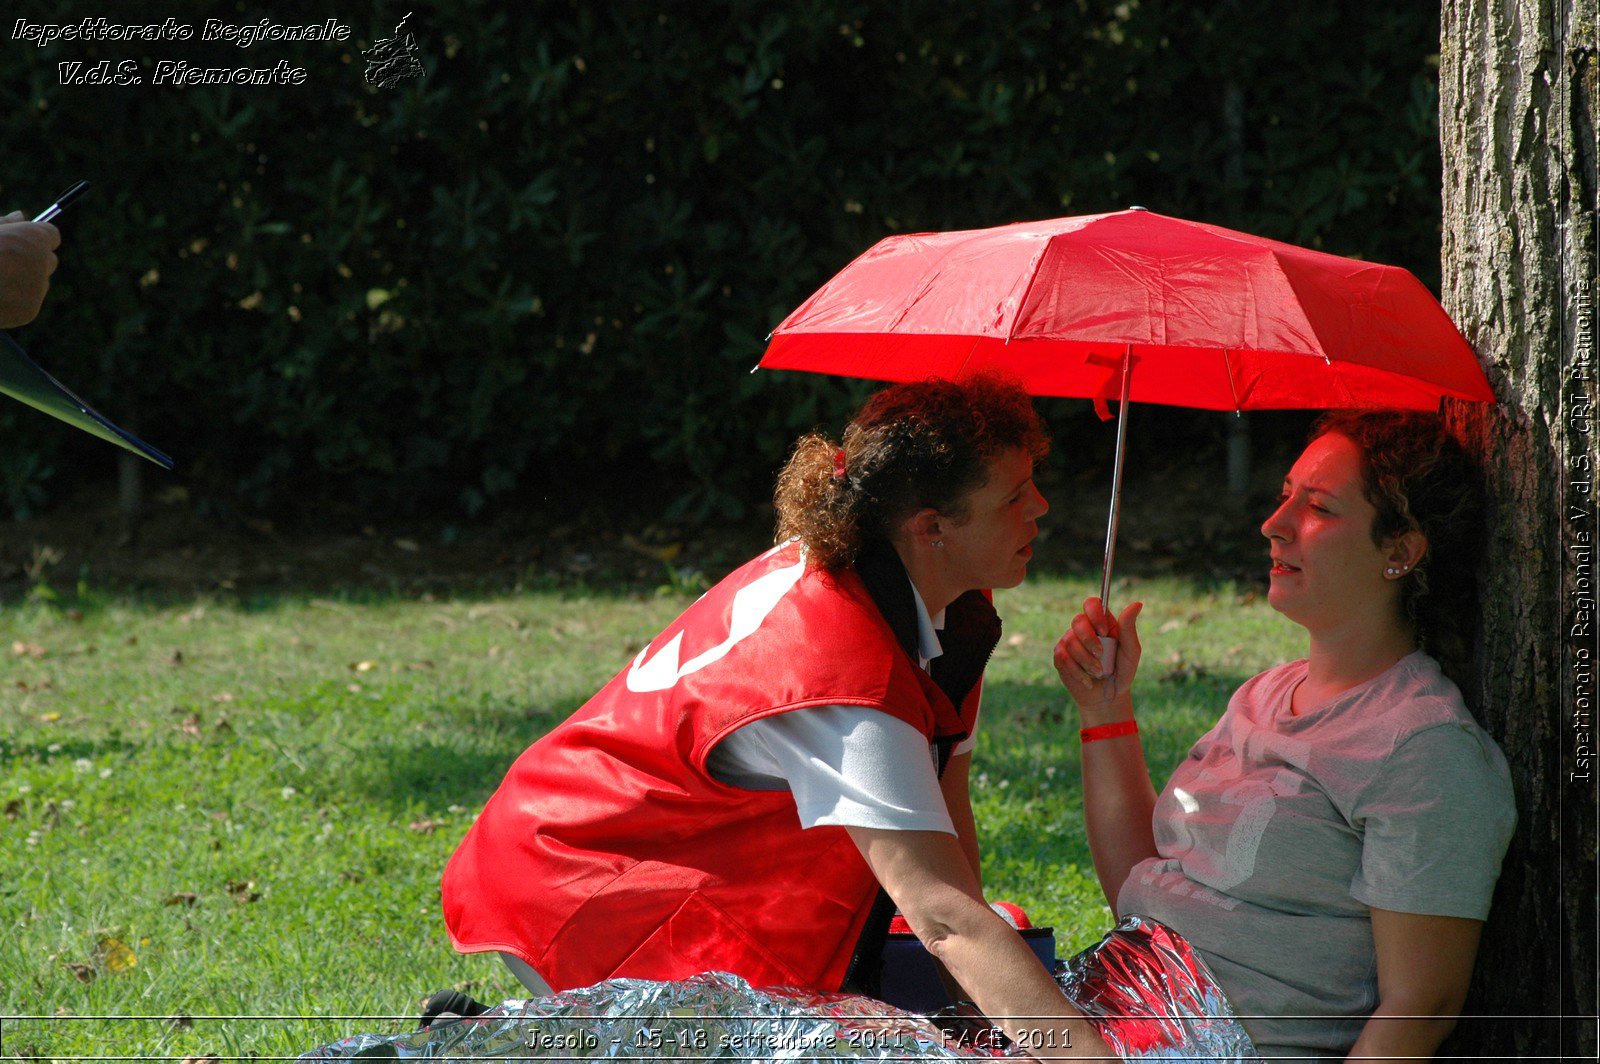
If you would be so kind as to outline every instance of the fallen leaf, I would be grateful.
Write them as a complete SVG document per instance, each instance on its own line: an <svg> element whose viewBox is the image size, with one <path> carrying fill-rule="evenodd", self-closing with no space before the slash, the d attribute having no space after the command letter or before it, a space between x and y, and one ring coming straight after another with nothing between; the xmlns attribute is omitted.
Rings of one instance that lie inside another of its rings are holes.
<svg viewBox="0 0 1600 1064"><path fill-rule="evenodd" d="M1014 647L1023 645L1027 640L1027 636L1023 634L1019 633L1009 637L1007 641L1008 645Z"/></svg>
<svg viewBox="0 0 1600 1064"><path fill-rule="evenodd" d="M206 1055L188 1056L182 1058L181 1064L218 1064L220 1058L213 1054L204 1054Z"/></svg>
<svg viewBox="0 0 1600 1064"><path fill-rule="evenodd" d="M161 904L168 907L178 905L192 907L197 903L198 895L193 892L184 891L173 893L163 900Z"/></svg>
<svg viewBox="0 0 1600 1064"><path fill-rule="evenodd" d="M225 715L220 715L214 727L216 732L226 734L232 734L234 730Z"/></svg>
<svg viewBox="0 0 1600 1064"><path fill-rule="evenodd" d="M167 1022L170 1027L175 1030L185 1030L193 1028L193 1018L189 1015L179 1013L168 1018ZM197 1059L195 1058L185 1058L188 1059Z"/></svg>
<svg viewBox="0 0 1600 1064"><path fill-rule="evenodd" d="M12 799L5 804L3 811L5 819L12 820L16 820L20 818L21 812L23 807L21 799Z"/></svg>
<svg viewBox="0 0 1600 1064"><path fill-rule="evenodd" d="M198 737L202 734L201 729L201 717L196 713L190 713L179 725L180 730L184 733L193 736Z"/></svg>
<svg viewBox="0 0 1600 1064"><path fill-rule="evenodd" d="M53 723L61 720L61 714L57 712L52 712L40 715L39 720L44 723Z"/></svg>
<svg viewBox="0 0 1600 1064"><path fill-rule="evenodd" d="M411 823L408 827L410 831L420 834L431 834L439 828L445 826L446 822L442 820L432 819L422 819Z"/></svg>
<svg viewBox="0 0 1600 1064"><path fill-rule="evenodd" d="M368 672L378 667L374 661L364 660L352 664L350 668L355 671L362 673Z"/></svg>
<svg viewBox="0 0 1600 1064"><path fill-rule="evenodd" d="M168 660L168 664L174 666L182 666L185 662L184 656L181 650L175 649L172 653Z"/></svg>
<svg viewBox="0 0 1600 1064"><path fill-rule="evenodd" d="M13 656L22 657L26 656L36 659L43 658L46 654L45 648L37 644L20 641L13 641L11 649Z"/></svg>
<svg viewBox="0 0 1600 1064"><path fill-rule="evenodd" d="M96 945L95 958L99 966L114 974L125 971L137 965L137 957L132 948L117 937L108 936L100 939Z"/></svg>
<svg viewBox="0 0 1600 1064"><path fill-rule="evenodd" d="M237 904L245 904L252 903L260 899L261 895L256 889L255 881L230 881L225 884L225 889Z"/></svg>
<svg viewBox="0 0 1600 1064"><path fill-rule="evenodd" d="M81 963L70 962L65 965L79 981L86 984L92 983L98 975L93 965Z"/></svg>
<svg viewBox="0 0 1600 1064"><path fill-rule="evenodd" d="M365 875L361 873L352 871L343 871L339 873L338 878L341 882L356 884L364 881Z"/></svg>

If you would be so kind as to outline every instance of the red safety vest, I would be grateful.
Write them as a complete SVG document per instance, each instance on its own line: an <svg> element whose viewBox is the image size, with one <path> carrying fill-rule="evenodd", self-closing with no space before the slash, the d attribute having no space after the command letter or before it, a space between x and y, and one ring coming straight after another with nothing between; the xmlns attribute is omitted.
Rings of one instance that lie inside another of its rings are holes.
<svg viewBox="0 0 1600 1064"><path fill-rule="evenodd" d="M711 969L733 972L755 985L839 989L878 885L844 828L825 825L802 831L790 792L743 790L716 782L704 770L709 751L742 723L804 707L839 704L870 706L910 723L932 740L965 735L978 699L976 684L960 712L902 648L854 570L807 570L797 543L776 547L728 576L688 609L573 716L522 753L447 865L442 884L444 912L452 943L462 952L500 950L528 961L557 991L621 976L671 981Z"/></svg>

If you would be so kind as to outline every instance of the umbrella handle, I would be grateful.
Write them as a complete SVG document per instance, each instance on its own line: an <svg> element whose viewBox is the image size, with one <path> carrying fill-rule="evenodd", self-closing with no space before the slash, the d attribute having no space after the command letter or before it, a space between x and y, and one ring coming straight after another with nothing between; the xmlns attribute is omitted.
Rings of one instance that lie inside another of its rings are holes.
<svg viewBox="0 0 1600 1064"><path fill-rule="evenodd" d="M1100 636L1100 661L1101 675L1110 681L1114 681L1115 675L1118 639L1108 636Z"/></svg>

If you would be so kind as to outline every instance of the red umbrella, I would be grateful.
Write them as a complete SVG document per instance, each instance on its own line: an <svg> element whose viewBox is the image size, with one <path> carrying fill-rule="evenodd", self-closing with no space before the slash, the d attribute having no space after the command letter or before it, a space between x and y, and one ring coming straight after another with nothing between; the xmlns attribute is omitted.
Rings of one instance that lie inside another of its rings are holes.
<svg viewBox="0 0 1600 1064"><path fill-rule="evenodd" d="M1022 223L989 229L896 236L882 240L839 273L776 327L759 366L900 381L937 376L954 379L993 367L1020 378L1031 394L1093 398L1104 416L1108 399L1122 398L1102 592L1105 599L1111 578L1128 400L1222 410L1348 407L1436 409L1444 396L1480 402L1494 399L1474 355L1433 295L1405 269L1336 256L1242 233L1135 209L1113 213Z"/></svg>

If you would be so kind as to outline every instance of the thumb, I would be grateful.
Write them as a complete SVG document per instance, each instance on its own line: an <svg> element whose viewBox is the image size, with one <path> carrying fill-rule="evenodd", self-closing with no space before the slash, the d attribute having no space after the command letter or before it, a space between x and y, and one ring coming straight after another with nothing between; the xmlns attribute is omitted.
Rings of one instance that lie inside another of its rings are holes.
<svg viewBox="0 0 1600 1064"><path fill-rule="evenodd" d="M10 223L19 222L25 220L25 216L22 211L18 210L9 213L0 218L0 223Z"/></svg>
<svg viewBox="0 0 1600 1064"><path fill-rule="evenodd" d="M1133 602L1123 610L1118 619L1121 643L1130 648L1130 652L1136 655L1141 651L1141 645L1136 626L1136 621L1143 608L1143 602Z"/></svg>

